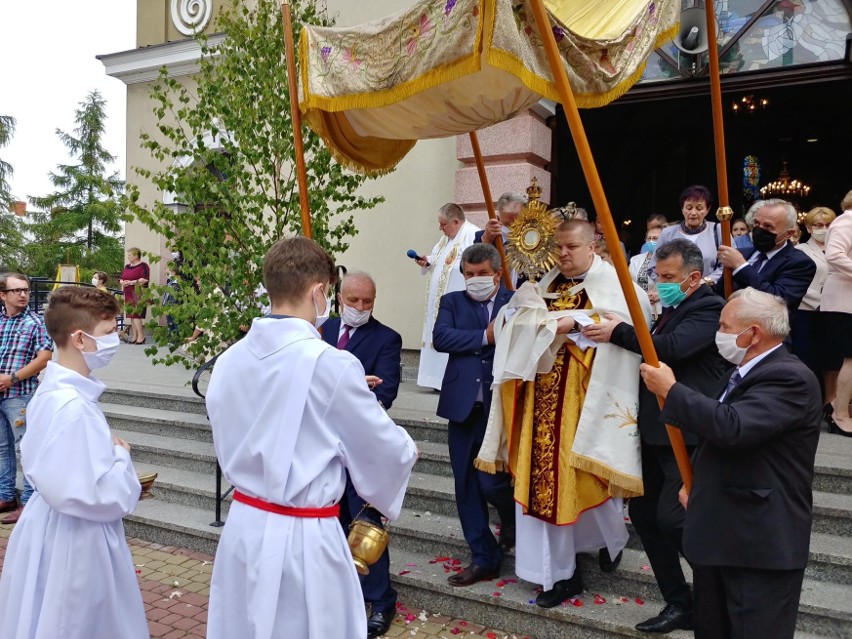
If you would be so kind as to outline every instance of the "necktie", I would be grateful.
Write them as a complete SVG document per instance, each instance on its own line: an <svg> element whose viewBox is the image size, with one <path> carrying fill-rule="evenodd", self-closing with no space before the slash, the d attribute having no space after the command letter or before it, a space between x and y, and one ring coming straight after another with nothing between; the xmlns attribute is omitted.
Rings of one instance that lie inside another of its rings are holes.
<svg viewBox="0 0 852 639"><path fill-rule="evenodd" d="M482 302L484 303L481 303L482 313L486 324L487 326L490 322L490 314L488 308L488 303L486 302Z"/></svg>
<svg viewBox="0 0 852 639"><path fill-rule="evenodd" d="M653 327L652 332L656 334L667 322L673 312L674 308L669 306L665 306L662 311L657 321Z"/></svg>
<svg viewBox="0 0 852 639"><path fill-rule="evenodd" d="M758 273L760 271L767 260L767 256L763 253L758 253L757 259L754 264Z"/></svg>
<svg viewBox="0 0 852 639"><path fill-rule="evenodd" d="M742 381L742 377L737 369L732 375L729 380L727 384L725 396L727 398L735 387Z"/></svg>
<svg viewBox="0 0 852 639"><path fill-rule="evenodd" d="M339 338L337 345L338 349L343 350L347 345L350 339L350 331L351 327L348 325L344 325L344 332Z"/></svg>

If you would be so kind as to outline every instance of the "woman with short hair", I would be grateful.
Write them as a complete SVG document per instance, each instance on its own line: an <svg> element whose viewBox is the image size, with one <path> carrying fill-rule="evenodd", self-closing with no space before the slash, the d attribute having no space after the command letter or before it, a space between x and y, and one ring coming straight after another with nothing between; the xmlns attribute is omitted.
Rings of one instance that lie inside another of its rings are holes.
<svg viewBox="0 0 852 639"><path fill-rule="evenodd" d="M825 242L829 227L836 217L835 213L828 207L818 206L808 212L804 224L811 238L806 242L795 246L809 256L816 264L817 270L809 288L792 319L792 350L816 375L821 384L827 416L831 411L830 402L835 398L837 373L842 363L827 334L826 314L820 312L823 289L828 272L828 267L825 256Z"/></svg>

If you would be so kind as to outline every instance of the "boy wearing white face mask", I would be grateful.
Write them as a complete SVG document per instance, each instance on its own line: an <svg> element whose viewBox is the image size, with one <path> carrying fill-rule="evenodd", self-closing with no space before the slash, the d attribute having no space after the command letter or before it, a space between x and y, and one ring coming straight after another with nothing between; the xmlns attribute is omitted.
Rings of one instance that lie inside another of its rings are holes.
<svg viewBox="0 0 852 639"><path fill-rule="evenodd" d="M115 319L120 309L115 297L92 288L62 287L52 294L44 317L47 331L55 343L58 359L48 363L44 378L28 407L28 429L21 443L22 468L35 490L11 536L0 584L0 609L17 612L6 616L0 628L0 639L24 639L36 636L141 639L149 637L145 613L131 555L126 543L122 518L134 510L142 490L129 455L129 444L112 435L97 402L106 386L90 375L90 371L107 365L119 346Z"/></svg>

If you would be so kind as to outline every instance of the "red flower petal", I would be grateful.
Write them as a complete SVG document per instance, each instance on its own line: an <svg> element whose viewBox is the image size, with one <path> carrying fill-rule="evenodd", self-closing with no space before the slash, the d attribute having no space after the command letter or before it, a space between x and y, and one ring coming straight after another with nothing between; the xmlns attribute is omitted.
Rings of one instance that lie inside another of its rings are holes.
<svg viewBox="0 0 852 639"><path fill-rule="evenodd" d="M403 575L408 574L412 571L407 570L403 570L398 573L400 576Z"/></svg>
<svg viewBox="0 0 852 639"><path fill-rule="evenodd" d="M636 604L640 605L644 605L644 601L641 598L637 597L635 599Z"/></svg>
<svg viewBox="0 0 852 639"><path fill-rule="evenodd" d="M574 598L570 600L572 605L576 607L582 607L584 604L582 600L578 598Z"/></svg>
<svg viewBox="0 0 852 639"><path fill-rule="evenodd" d="M594 599L594 603L598 605L603 604L604 604L608 601L605 598L598 594L595 594Z"/></svg>
<svg viewBox="0 0 852 639"><path fill-rule="evenodd" d="M502 593L498 591L496 591L492 593L492 596L496 597L500 597Z"/></svg>

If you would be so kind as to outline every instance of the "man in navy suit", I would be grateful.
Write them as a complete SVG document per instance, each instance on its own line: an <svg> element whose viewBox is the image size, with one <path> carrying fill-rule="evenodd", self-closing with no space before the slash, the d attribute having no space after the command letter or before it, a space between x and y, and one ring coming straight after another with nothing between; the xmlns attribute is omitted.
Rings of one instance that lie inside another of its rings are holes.
<svg viewBox="0 0 852 639"><path fill-rule="evenodd" d="M527 195L521 192L506 192L501 195L495 206L497 218L487 222L484 229L476 232L474 236L474 243L487 243L493 245L498 237L502 236L504 243L507 239L508 230L528 201Z"/></svg>
<svg viewBox="0 0 852 639"><path fill-rule="evenodd" d="M364 368L368 384L383 407L388 410L397 396L400 380L400 368L402 341L400 335L374 318L372 314L377 289L373 280L368 274L352 272L343 277L338 298L342 308L341 317L328 320L323 326L323 339L338 348L349 351L358 358ZM368 621L368 639L373 639L387 632L395 614L397 592L391 587L389 553L386 549L378 562L370 567L370 574L360 578L364 600L371 605L371 615ZM381 515L374 509L367 507L348 478L341 505L341 522L346 532L354 518L364 519L381 526Z"/></svg>
<svg viewBox="0 0 852 639"><path fill-rule="evenodd" d="M793 639L804 572L808 560L812 513L812 483L822 410L819 384L813 373L781 344L791 329L784 299L749 288L734 293L722 311L716 341L720 354L736 366L709 397L677 381L671 368L662 363L658 369L642 363L641 374L648 389L667 400L661 414L663 421L699 436L700 443L693 457L694 478L689 500L681 490L681 501L687 509L682 542L685 555L693 567L695 638L700 639L743 637Z"/></svg>
<svg viewBox="0 0 852 639"><path fill-rule="evenodd" d="M462 256L461 269L465 278L466 290L447 294L442 297L433 332L433 342L437 351L449 353L437 410L438 416L448 420L448 444L455 485L456 502L464 535L471 551L471 564L461 572L450 576L447 581L453 586L466 586L498 576L503 553L514 545L514 503L509 473L501 472L493 475L477 470L473 463L484 437L492 396L494 342L493 321L499 311L511 298L512 292L502 286L500 257L495 247L484 242L467 247ZM502 528L500 544L489 527L488 503L495 507L500 517Z"/></svg>
<svg viewBox="0 0 852 639"><path fill-rule="evenodd" d="M723 245L718 248L719 261L721 265L732 269L735 289L743 289L749 287L778 296L785 300L791 316L795 312L808 289L816 272L816 264L803 251L797 251L789 239L796 233L797 215L794 207L784 200L770 199L755 204L754 227L751 234L754 252L748 257L740 249ZM723 293L723 281L721 277L716 286L717 292Z"/></svg>

